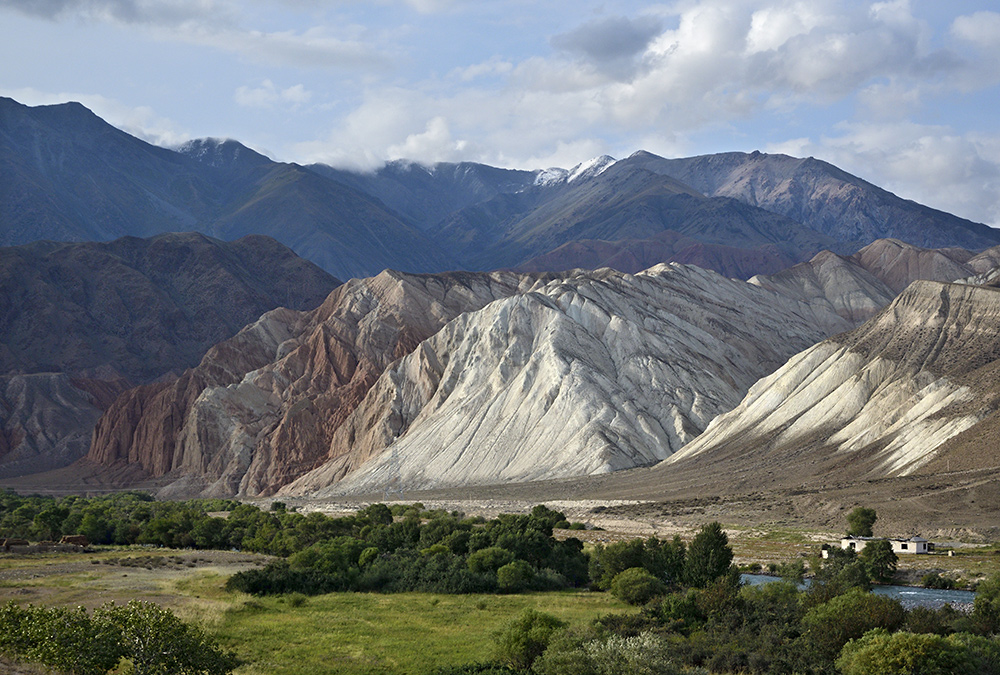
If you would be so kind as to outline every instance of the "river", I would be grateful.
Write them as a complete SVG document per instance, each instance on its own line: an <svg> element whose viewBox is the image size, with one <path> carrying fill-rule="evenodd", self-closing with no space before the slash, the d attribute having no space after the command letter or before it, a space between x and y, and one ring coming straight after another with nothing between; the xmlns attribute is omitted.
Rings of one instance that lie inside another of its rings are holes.
<svg viewBox="0 0 1000 675"><path fill-rule="evenodd" d="M886 585L874 585L873 590L874 594L884 595L901 601L905 607L922 606L934 609L950 603L956 608L971 607L975 596L974 592L963 590L955 590L933 589L919 587ZM740 576L745 583L751 585L759 585L781 580L780 577L756 574L744 574ZM807 579L806 586L811 581Z"/></svg>

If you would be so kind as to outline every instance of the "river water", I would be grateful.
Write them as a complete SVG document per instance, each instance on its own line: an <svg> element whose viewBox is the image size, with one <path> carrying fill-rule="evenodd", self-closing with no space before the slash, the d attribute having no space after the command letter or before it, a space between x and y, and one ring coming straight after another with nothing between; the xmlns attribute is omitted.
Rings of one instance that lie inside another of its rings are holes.
<svg viewBox="0 0 1000 675"><path fill-rule="evenodd" d="M887 585L875 585L873 589L873 593L890 597L899 600L905 607L922 606L935 609L947 604L951 604L957 608L971 606L975 596L974 592L963 590L954 590L932 589L918 587ZM759 585L781 580L780 577L756 574L744 574L740 576L745 583L751 585Z"/></svg>

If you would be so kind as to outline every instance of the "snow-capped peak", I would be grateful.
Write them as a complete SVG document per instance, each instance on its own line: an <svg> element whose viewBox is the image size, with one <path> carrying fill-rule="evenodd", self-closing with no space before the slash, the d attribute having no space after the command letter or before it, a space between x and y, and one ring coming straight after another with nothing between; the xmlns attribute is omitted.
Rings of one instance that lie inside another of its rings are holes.
<svg viewBox="0 0 1000 675"><path fill-rule="evenodd" d="M534 182L535 186L547 186L556 184L565 181L570 172L561 168L549 168L537 172Z"/></svg>
<svg viewBox="0 0 1000 675"><path fill-rule="evenodd" d="M187 155L199 161L214 167L222 166L239 158L243 146L234 140L209 137L207 138L193 139L179 146L176 151Z"/></svg>
<svg viewBox="0 0 1000 675"><path fill-rule="evenodd" d="M608 155L603 155L583 162L568 170L560 168L550 168L538 171L533 184L539 186L548 186L563 183L569 183L579 179L586 179L599 175L617 161Z"/></svg>
<svg viewBox="0 0 1000 675"><path fill-rule="evenodd" d="M582 178L584 179L593 177L602 173L617 161L614 158L607 155L603 155L579 164L569 171L566 181L571 182Z"/></svg>

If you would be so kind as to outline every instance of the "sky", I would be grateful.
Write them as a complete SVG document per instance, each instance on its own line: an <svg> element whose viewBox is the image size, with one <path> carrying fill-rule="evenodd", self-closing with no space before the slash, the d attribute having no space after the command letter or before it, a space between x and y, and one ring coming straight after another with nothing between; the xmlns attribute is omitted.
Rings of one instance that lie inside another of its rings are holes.
<svg viewBox="0 0 1000 675"><path fill-rule="evenodd" d="M583 0L0 0L0 94L31 106L77 100L114 125L151 142L171 146L202 137L233 138L277 160L371 170L388 160L473 161L516 169L567 168L603 153L621 159L640 149L669 157L752 150L818 157L907 198L1000 228L1000 4L993 0L681 0L663 3Z"/></svg>

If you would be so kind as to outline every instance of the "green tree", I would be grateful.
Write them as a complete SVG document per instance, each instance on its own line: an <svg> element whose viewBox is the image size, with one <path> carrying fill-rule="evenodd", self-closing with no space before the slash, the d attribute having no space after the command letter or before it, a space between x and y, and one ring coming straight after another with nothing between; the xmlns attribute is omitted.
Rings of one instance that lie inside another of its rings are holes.
<svg viewBox="0 0 1000 675"><path fill-rule="evenodd" d="M33 522L36 534L41 539L58 540L62 534L71 534L62 531L63 523L69 514L69 508L61 508L53 504L46 507L34 517Z"/></svg>
<svg viewBox="0 0 1000 675"><path fill-rule="evenodd" d="M379 503L375 503L358 512L358 517L362 518L371 524L390 525L393 521L392 511L385 504Z"/></svg>
<svg viewBox="0 0 1000 675"><path fill-rule="evenodd" d="M683 575L686 556L686 548L684 542L676 534L671 541L665 542L653 536L646 540L643 561L643 567L663 581L669 584L679 583Z"/></svg>
<svg viewBox="0 0 1000 675"><path fill-rule="evenodd" d="M847 516L848 527L847 534L852 536L867 537L873 536L873 526L877 519L877 515L874 509L859 506L852 510Z"/></svg>
<svg viewBox="0 0 1000 675"><path fill-rule="evenodd" d="M689 586L703 587L713 580L725 575L729 571L733 558L733 552L728 543L728 539L719 522L713 522L704 526L692 541L686 552L684 571L684 580Z"/></svg>
<svg viewBox="0 0 1000 675"><path fill-rule="evenodd" d="M972 617L976 623L979 631L983 633L993 634L1000 631L1000 573L994 573L978 585L974 601Z"/></svg>
<svg viewBox="0 0 1000 675"><path fill-rule="evenodd" d="M554 634L567 624L553 616L530 608L525 610L494 634L494 658L517 669L529 669L535 661L545 650Z"/></svg>
<svg viewBox="0 0 1000 675"><path fill-rule="evenodd" d="M627 569L644 566L644 560L646 556L645 545L641 539L633 539L625 541L615 542L605 546L599 545L592 551L589 567L589 571L594 587L599 590L608 590L615 576Z"/></svg>
<svg viewBox="0 0 1000 675"><path fill-rule="evenodd" d="M897 568L898 558L893 550L890 542L886 540L870 541L860 553L860 558L864 563L869 576L872 580L884 583L891 581Z"/></svg>
<svg viewBox="0 0 1000 675"><path fill-rule="evenodd" d="M534 570L530 564L523 560L514 560L498 569L496 574L498 585L501 591L511 593L516 593L527 589L531 583L535 575Z"/></svg>
<svg viewBox="0 0 1000 675"><path fill-rule="evenodd" d="M498 547L488 547L476 551L470 554L467 559L466 563L470 571L477 574L496 574L500 568L512 562L515 558L514 554L506 549Z"/></svg>
<svg viewBox="0 0 1000 675"><path fill-rule="evenodd" d="M870 590L871 586L866 565L859 559L854 551L837 548L830 548L827 559L817 558L815 562L813 582L807 592L806 603L811 606L821 605L837 596L856 588L866 591Z"/></svg>

